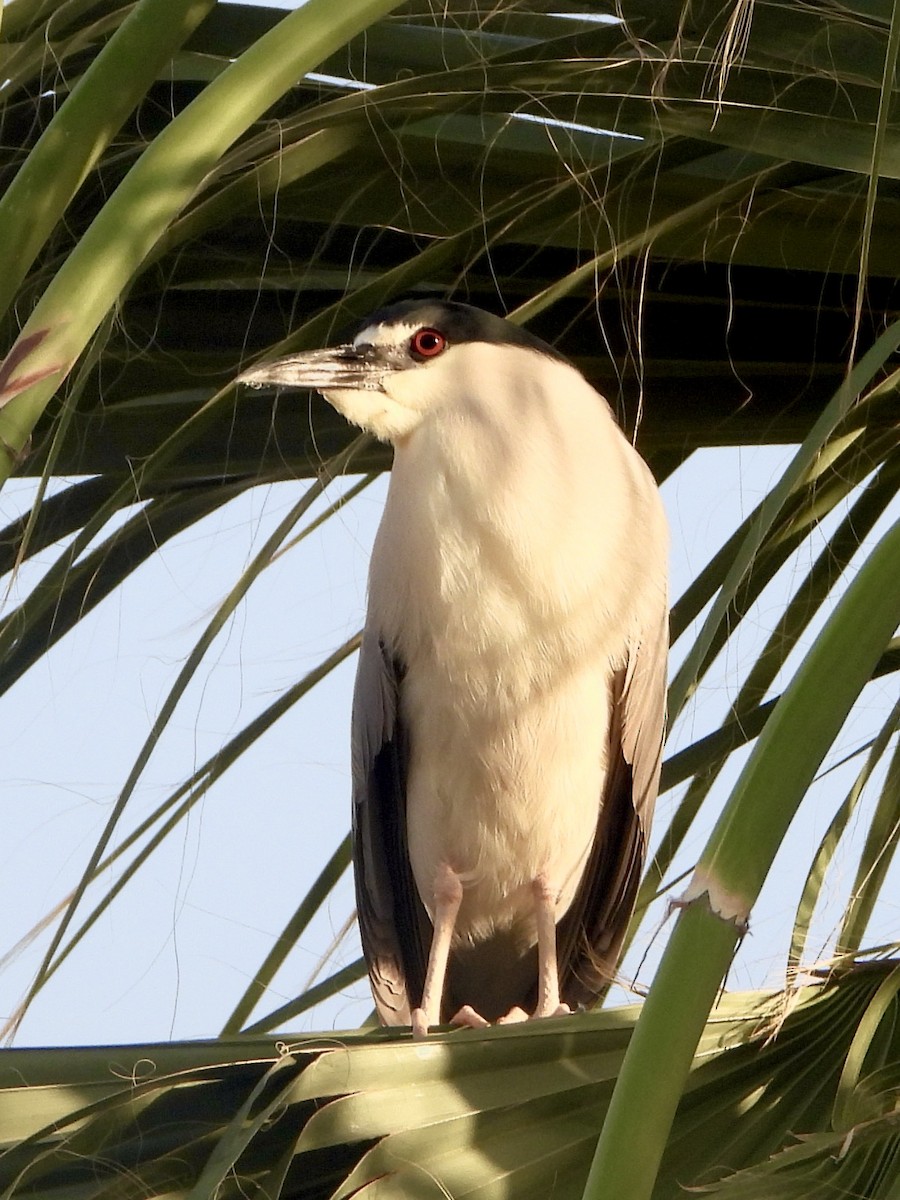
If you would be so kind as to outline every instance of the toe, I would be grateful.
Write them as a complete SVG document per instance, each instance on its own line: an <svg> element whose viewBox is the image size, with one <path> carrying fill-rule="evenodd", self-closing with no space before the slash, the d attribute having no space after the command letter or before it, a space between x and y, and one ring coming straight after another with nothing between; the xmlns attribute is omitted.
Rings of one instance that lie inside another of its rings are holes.
<svg viewBox="0 0 900 1200"><path fill-rule="evenodd" d="M509 1011L506 1015L498 1019L498 1024L509 1024L523 1022L529 1020L529 1015L525 1010L520 1007L516 1006Z"/></svg>
<svg viewBox="0 0 900 1200"><path fill-rule="evenodd" d="M568 1004L560 1003L555 1006L544 1009L539 1007L533 1014L533 1019L542 1019L550 1017L555 1017L572 1014L572 1010Z"/></svg>
<svg viewBox="0 0 900 1200"><path fill-rule="evenodd" d="M489 1022L484 1018L470 1005L465 1005L457 1012L450 1022L451 1025L479 1029L489 1027Z"/></svg>

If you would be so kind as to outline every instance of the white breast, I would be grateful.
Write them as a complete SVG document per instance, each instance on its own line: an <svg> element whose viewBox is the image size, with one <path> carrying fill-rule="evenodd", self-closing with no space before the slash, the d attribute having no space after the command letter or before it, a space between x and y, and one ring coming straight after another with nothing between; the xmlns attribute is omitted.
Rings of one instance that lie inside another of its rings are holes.
<svg viewBox="0 0 900 1200"><path fill-rule="evenodd" d="M530 881L547 871L562 890L561 912L573 898L592 840L603 786L610 674L624 662L629 642L659 600L646 585L648 564L658 566L659 588L664 587L666 533L657 491L646 467L621 435L605 404L576 371L546 357L522 350L522 372L501 382L489 399L477 401L490 348L476 344L456 348L455 381L468 375L473 384L433 411L408 440L397 447L391 485L370 574L369 622L407 667L401 702L412 740L408 792L408 836L413 871L423 901L430 909L432 881L440 862L449 862L467 884L457 930L476 938L531 913Z"/></svg>

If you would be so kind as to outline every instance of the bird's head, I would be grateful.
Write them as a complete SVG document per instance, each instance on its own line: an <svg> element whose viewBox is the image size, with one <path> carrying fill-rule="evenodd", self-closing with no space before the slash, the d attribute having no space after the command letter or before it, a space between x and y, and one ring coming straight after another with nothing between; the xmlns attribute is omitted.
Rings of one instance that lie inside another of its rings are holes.
<svg viewBox="0 0 900 1200"><path fill-rule="evenodd" d="M257 387L267 385L320 391L347 419L385 441L397 442L409 437L434 408L457 401L468 388L485 386L483 371L488 353L502 371L529 361L519 359L519 354L538 354L565 362L550 346L513 323L474 307L452 302L415 300L394 304L367 317L350 341L334 348L301 353L255 367L239 376L237 381Z"/></svg>

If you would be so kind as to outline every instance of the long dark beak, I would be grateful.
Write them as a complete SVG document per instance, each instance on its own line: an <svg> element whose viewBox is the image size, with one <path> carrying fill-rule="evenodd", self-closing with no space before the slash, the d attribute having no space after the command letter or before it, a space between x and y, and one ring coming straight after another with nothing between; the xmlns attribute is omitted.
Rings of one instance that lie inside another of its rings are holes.
<svg viewBox="0 0 900 1200"><path fill-rule="evenodd" d="M238 376L236 382L255 387L274 385L290 388L305 388L326 391L342 388L360 390L380 390L381 380L391 369L390 365L377 360L371 346L356 346L349 344L328 349L312 351L285 357L270 363L259 364Z"/></svg>

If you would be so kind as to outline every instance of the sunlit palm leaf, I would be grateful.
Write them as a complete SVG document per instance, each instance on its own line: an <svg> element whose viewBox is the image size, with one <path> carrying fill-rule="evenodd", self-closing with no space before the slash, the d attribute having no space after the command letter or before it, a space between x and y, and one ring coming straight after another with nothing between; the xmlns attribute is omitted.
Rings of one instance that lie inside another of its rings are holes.
<svg viewBox="0 0 900 1200"><path fill-rule="evenodd" d="M581 1018L577 1035L566 1020L476 1034L438 1035L423 1048L396 1034L332 1035L327 1041L262 1039L79 1051L12 1051L3 1056L0 1100L7 1151L0 1159L0 1181L12 1196L108 1195L128 1185L145 1197L197 1186L197 1194L244 1195L279 1177L269 1196L324 1197L334 1194L411 1195L540 1196L579 1197L596 1133L639 1010L633 1007ZM886 1063L898 1058L896 967L886 962L848 975L832 985L808 987L791 998L759 992L727 996L704 1036L654 1196L656 1200L683 1195L682 1187L720 1180L726 1196L743 1185L742 1169L765 1173L790 1167L795 1138L808 1147L804 1185L787 1194L813 1198L828 1159L859 1134L861 1156L874 1139L896 1137ZM818 1134L838 1095L865 1015L872 1014L870 1041L848 1094L867 1097L837 1134Z"/></svg>

